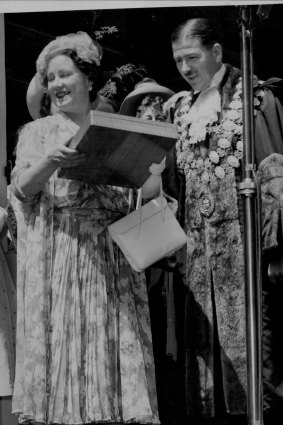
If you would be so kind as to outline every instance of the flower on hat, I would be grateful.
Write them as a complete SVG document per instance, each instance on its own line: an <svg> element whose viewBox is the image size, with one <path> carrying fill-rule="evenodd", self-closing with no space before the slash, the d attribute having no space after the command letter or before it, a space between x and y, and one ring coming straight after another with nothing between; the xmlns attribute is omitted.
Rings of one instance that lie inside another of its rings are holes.
<svg viewBox="0 0 283 425"><path fill-rule="evenodd" d="M56 39L52 41L43 49L38 58L36 62L36 67L37 71L43 81L46 74L47 65L49 60L56 55L65 50L69 49L75 52L80 59L86 62L94 63L99 67L102 56L102 48L97 42L95 43L89 35L85 32L79 31L79 32L57 37Z"/></svg>
<svg viewBox="0 0 283 425"><path fill-rule="evenodd" d="M102 89L101 89L99 94L109 99L117 98L116 100L122 101L130 91L134 88L135 84L141 80L148 73L143 65L137 66L131 63L127 63L119 67L109 75L109 77ZM117 99L121 97L123 99Z"/></svg>

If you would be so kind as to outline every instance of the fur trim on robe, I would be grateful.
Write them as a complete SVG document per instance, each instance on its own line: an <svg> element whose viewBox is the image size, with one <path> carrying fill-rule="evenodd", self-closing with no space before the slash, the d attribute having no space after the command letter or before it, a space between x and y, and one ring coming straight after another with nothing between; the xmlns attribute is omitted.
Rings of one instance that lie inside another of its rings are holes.
<svg viewBox="0 0 283 425"><path fill-rule="evenodd" d="M265 251L278 247L278 232L281 222L281 227L283 230L283 155L275 153L270 155L261 162L258 169L258 178L261 189L262 215L262 228L263 250Z"/></svg>

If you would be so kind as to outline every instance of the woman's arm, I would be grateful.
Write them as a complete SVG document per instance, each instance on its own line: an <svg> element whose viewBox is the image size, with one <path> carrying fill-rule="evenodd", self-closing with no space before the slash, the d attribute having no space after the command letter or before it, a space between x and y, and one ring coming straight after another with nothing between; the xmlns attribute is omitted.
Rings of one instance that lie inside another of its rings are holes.
<svg viewBox="0 0 283 425"><path fill-rule="evenodd" d="M16 180L15 185L19 192L23 194L25 198L35 195L41 191L48 180L58 167L64 168L67 167L75 167L80 165L85 160L85 154L69 148L64 145L62 145L29 167L20 172Z"/></svg>

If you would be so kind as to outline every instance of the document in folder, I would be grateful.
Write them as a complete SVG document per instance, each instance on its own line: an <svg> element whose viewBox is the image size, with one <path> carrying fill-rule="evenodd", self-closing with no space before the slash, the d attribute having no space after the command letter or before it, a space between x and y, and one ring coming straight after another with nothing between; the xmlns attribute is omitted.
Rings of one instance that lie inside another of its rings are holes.
<svg viewBox="0 0 283 425"><path fill-rule="evenodd" d="M99 184L138 188L142 186L149 176L149 166L153 163L160 163L175 145L178 137L175 125L164 122L150 121L138 118L98 111L91 111L84 124L70 142L69 147L86 153L87 157L84 163L78 167L60 169L59 177Z"/></svg>

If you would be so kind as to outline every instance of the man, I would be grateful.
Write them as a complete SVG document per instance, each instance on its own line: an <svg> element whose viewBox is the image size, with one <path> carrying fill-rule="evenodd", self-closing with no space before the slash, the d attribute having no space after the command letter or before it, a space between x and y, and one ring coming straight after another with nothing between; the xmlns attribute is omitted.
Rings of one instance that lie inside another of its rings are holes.
<svg viewBox="0 0 283 425"><path fill-rule="evenodd" d="M188 289L186 304L186 393L188 415L194 417L215 418L220 421L236 415L246 415L247 368L246 359L245 280L243 241L243 211L242 200L237 191L237 184L241 178L241 160L243 156L242 88L240 70L222 62L222 45L220 37L206 19L192 19L179 26L171 36L173 56L180 74L189 84L188 91L174 95L165 106L169 119L177 125L180 137L176 145L177 180L179 204L179 216L187 232L186 282ZM274 175L277 179L275 194L270 201L269 189L265 188L266 197L262 200L273 208L263 215L264 252L269 253L271 248L276 249L277 239L273 229L278 228L279 214L271 214L278 210L278 194L283 193L282 170L278 164L283 153L282 132L282 107L271 90L280 87L280 81L274 79L272 87L255 79L254 104L256 116L255 130L257 163L262 165L259 171L260 182L268 186ZM276 387L280 382L280 377L274 378L274 364L270 351L270 338L266 338L264 348L267 388ZM266 272L268 254L264 255L264 269L265 285L270 285ZM276 171L273 176L268 175L269 165L273 160Z"/></svg>

